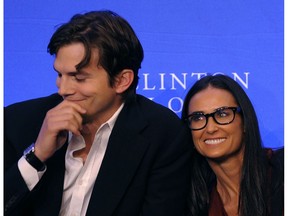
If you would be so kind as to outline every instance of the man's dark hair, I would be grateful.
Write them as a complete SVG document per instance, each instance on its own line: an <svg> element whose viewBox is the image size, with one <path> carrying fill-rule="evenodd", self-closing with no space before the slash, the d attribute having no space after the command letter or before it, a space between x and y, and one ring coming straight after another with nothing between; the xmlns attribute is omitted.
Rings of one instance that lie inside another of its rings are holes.
<svg viewBox="0 0 288 216"><path fill-rule="evenodd" d="M113 86L115 82L115 77L124 69L131 69L134 73L134 79L131 85L122 97L135 94L138 83L138 71L144 56L142 46L133 29L127 21L114 12L105 10L106 11L94 11L83 14L77 14L72 17L70 21L60 26L52 36L48 45L48 52L52 55L57 55L58 50L63 46L79 42L83 44L85 48L85 55L81 62L76 67L77 71L89 64L91 57L91 51L95 48L99 50L99 64L108 72L110 85Z"/></svg>

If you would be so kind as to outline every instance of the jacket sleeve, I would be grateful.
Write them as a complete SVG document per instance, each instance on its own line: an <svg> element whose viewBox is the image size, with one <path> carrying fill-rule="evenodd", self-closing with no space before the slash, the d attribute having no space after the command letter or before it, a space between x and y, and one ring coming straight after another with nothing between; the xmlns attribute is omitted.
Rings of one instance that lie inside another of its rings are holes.
<svg viewBox="0 0 288 216"><path fill-rule="evenodd" d="M173 135L166 135L167 139L166 142L159 151L148 181L147 195L143 207L143 215L152 216L182 216L186 207L186 200L188 195L191 175L190 170L192 146L191 141L191 133L183 127Z"/></svg>
<svg viewBox="0 0 288 216"><path fill-rule="evenodd" d="M28 202L35 191L30 192L18 168L18 161L23 154L23 150L33 143L36 139L47 111L57 104L62 100L60 96L56 94L50 96L17 103L4 108L4 209L5 215L25 215L24 210L29 208Z"/></svg>

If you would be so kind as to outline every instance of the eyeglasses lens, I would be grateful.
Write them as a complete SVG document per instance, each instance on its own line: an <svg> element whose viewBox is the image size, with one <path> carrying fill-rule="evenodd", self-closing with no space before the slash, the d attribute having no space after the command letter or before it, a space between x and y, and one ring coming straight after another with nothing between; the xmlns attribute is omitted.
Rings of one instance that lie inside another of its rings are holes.
<svg viewBox="0 0 288 216"><path fill-rule="evenodd" d="M193 114L189 116L188 120L190 129L195 130L199 130L205 127L208 121L209 116L210 117L213 117L214 121L218 124L222 125L229 124L233 121L235 116L235 112L236 108L232 107L224 107L226 108L221 108L212 113L208 114L198 113L193 113Z"/></svg>

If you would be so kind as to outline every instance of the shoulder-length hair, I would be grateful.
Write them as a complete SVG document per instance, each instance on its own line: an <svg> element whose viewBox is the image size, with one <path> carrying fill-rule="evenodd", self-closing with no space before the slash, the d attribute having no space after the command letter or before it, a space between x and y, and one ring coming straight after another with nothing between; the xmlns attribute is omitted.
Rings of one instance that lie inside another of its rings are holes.
<svg viewBox="0 0 288 216"><path fill-rule="evenodd" d="M223 89L229 92L233 95L241 110L245 132L244 141L245 146L241 179L239 203L238 208L239 214L243 216L252 215L267 215L267 197L266 188L267 180L266 171L263 154L263 148L256 114L252 104L249 98L241 86L231 78L225 75L209 75L197 81L188 92L184 100L182 114L182 118L183 120L189 115L188 110L189 103L192 97L199 92L211 86L215 88ZM191 193L189 198L190 208L192 215L208 215L209 203L209 196L212 185L215 181L215 176L204 157L195 150L193 155L192 172Z"/></svg>

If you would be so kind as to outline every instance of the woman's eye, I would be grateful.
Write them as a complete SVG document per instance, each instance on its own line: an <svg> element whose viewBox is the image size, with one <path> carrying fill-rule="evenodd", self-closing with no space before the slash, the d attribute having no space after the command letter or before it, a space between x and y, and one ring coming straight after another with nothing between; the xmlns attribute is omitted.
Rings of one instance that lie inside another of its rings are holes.
<svg viewBox="0 0 288 216"><path fill-rule="evenodd" d="M219 117L228 117L230 114L231 116L231 114L230 110L220 110L222 111L218 111L216 115Z"/></svg>
<svg viewBox="0 0 288 216"><path fill-rule="evenodd" d="M204 116L199 114L198 114L191 116L191 121L195 121L194 122L203 120Z"/></svg>

